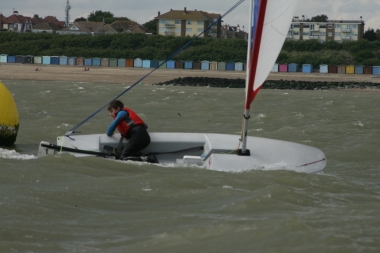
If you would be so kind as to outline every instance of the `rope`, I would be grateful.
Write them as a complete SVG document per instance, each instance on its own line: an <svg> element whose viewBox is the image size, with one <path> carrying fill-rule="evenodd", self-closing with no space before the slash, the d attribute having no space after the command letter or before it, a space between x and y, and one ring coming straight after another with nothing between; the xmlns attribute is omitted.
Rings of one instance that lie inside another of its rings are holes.
<svg viewBox="0 0 380 253"><path fill-rule="evenodd" d="M121 93L108 102L103 106L88 117L86 118L67 132L66 132L65 136L69 137L72 134L76 133L75 130L76 130L90 119L100 112L102 110L108 106L111 102L117 99L123 95L143 80L155 71L161 66L171 59L176 55L189 46L193 41L197 39L223 18L236 8L243 2L246 0L239 0L234 6L229 9L226 13L221 16L216 20L197 36L191 40L181 48L174 53L165 60L159 65L137 81L132 85L126 89Z"/></svg>

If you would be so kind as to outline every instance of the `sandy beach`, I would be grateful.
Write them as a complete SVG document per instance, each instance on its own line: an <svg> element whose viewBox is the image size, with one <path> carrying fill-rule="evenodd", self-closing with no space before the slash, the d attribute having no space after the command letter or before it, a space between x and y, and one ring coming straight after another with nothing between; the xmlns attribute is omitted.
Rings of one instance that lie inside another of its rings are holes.
<svg viewBox="0 0 380 253"><path fill-rule="evenodd" d="M37 64L30 65L26 64L3 64L0 65L0 80L22 80L45 81L64 81L87 82L109 83L122 84L133 84L153 69L131 68L99 67L91 67L86 72L84 66L43 65ZM180 77L209 77L234 79L238 78L245 79L245 72L229 71L211 71L199 70L177 69L158 69L142 81L143 84L151 84L168 81ZM266 80L286 80L309 81L352 82L365 82L380 83L380 78L377 78L372 75L342 74L298 73L271 73Z"/></svg>

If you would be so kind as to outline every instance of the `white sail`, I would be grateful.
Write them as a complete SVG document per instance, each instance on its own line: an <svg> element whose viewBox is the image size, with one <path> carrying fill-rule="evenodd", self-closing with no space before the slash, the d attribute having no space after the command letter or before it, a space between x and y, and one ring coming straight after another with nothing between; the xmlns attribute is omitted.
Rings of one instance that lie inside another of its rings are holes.
<svg viewBox="0 0 380 253"><path fill-rule="evenodd" d="M253 87L253 91L258 90L264 82L268 76L280 52L289 30L290 25L292 20L297 3L297 0L268 0L265 16L258 61L256 74Z"/></svg>

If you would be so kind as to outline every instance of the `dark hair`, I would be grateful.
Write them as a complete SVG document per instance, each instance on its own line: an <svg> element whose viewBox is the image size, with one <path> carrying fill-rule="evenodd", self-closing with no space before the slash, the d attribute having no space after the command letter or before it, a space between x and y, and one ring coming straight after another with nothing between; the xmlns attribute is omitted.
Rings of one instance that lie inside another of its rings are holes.
<svg viewBox="0 0 380 253"><path fill-rule="evenodd" d="M124 108L124 104L119 100L115 100L111 102L108 106L107 110L110 111L113 107L113 109Z"/></svg>

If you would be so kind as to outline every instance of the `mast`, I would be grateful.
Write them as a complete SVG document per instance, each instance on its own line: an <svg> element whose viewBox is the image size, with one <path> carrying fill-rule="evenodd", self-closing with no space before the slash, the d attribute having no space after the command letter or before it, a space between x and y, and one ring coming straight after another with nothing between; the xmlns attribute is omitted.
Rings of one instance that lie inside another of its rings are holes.
<svg viewBox="0 0 380 253"><path fill-rule="evenodd" d="M69 4L69 0L67 0L65 11L65 19L66 27L70 26L69 25L69 19L70 15L69 17L69 12L71 8L71 5Z"/></svg>
<svg viewBox="0 0 380 253"><path fill-rule="evenodd" d="M249 156L250 154L249 150L246 149L247 137L248 125L248 121L250 117L250 106L252 101L257 93L259 89L254 90L254 86L258 65L259 53L260 49L266 10L268 0L255 0L255 14L257 17L255 15L254 30L254 35L253 46L252 50L248 52L250 55L249 62L247 63L248 83L246 90L246 94L245 109L243 125L243 132L242 149L238 151L238 155ZM253 12L251 7L251 18L253 21ZM260 1L259 8L257 5ZM253 0L251 0L252 5ZM250 25L254 24L252 22Z"/></svg>
<svg viewBox="0 0 380 253"><path fill-rule="evenodd" d="M246 99L248 96L248 92L251 92L248 90L249 82L249 73L251 58L252 38L253 33L252 29L253 19L254 12L253 11L254 0L250 0L250 10L249 17L250 15L249 26L248 39L247 44L248 44L247 49L247 53L246 74ZM242 144L241 155L249 155L246 150L247 138L248 124L248 120L250 116L249 113L249 109L245 111L243 117L244 117L242 135Z"/></svg>

